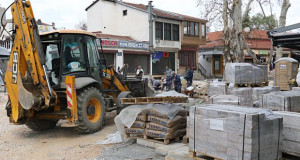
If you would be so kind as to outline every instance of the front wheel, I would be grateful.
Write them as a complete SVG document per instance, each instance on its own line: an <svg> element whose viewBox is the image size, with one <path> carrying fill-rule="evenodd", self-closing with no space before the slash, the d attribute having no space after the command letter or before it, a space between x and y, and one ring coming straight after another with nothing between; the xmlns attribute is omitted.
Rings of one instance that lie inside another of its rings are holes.
<svg viewBox="0 0 300 160"><path fill-rule="evenodd" d="M89 133L93 133L99 131L102 127L104 122L105 114L105 109L104 102L99 90L97 88L91 87L90 88L86 88L77 95L78 109L78 125L79 123L78 129L80 132Z"/></svg>

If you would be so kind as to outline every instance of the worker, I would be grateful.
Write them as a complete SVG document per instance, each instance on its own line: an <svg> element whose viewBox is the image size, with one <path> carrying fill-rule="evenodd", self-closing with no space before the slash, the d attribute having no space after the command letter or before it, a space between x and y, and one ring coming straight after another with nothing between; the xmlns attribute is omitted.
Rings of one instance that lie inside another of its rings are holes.
<svg viewBox="0 0 300 160"><path fill-rule="evenodd" d="M153 78L151 79L151 83L154 89L157 90L161 89L161 82L160 81Z"/></svg>
<svg viewBox="0 0 300 160"><path fill-rule="evenodd" d="M179 93L181 93L181 86L182 88L181 81L179 74L178 76L173 70L171 79L174 80L174 90Z"/></svg>
<svg viewBox="0 0 300 160"><path fill-rule="evenodd" d="M141 66L139 65L137 70L136 73L136 77L143 77L144 73L144 72Z"/></svg>
<svg viewBox="0 0 300 160"><path fill-rule="evenodd" d="M73 58L71 52L71 47L70 46L66 46L65 49L64 53L66 65L67 65L72 62L73 62Z"/></svg>
<svg viewBox="0 0 300 160"><path fill-rule="evenodd" d="M170 74L172 74L172 70L167 67L169 66L166 66L166 71L165 72L166 78L173 76Z"/></svg>
<svg viewBox="0 0 300 160"><path fill-rule="evenodd" d="M193 72L189 66L187 69L187 73L185 78L187 82L187 87L190 87L192 84L193 76Z"/></svg>

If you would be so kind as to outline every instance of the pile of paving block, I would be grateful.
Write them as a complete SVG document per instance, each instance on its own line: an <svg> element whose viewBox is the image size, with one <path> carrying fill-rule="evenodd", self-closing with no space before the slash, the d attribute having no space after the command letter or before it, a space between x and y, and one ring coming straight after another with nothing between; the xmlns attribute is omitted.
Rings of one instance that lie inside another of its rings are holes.
<svg viewBox="0 0 300 160"><path fill-rule="evenodd" d="M148 107L142 110L143 111L137 115L136 120L130 128L125 128L125 132L129 138L129 136L134 137L141 137L145 139L162 140L165 144L169 144L171 139L177 141L186 134L187 118L187 111L180 106L182 105L170 104L148 104Z"/></svg>

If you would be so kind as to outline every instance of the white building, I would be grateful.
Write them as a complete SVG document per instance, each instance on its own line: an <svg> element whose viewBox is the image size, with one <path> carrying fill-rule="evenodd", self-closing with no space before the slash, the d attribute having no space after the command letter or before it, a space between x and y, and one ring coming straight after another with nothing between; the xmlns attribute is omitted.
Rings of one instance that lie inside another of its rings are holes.
<svg viewBox="0 0 300 160"><path fill-rule="evenodd" d="M166 66L176 71L179 70L178 53L181 48L181 32L180 25L183 17L177 14L153 8L152 18L153 16L153 53L142 51L132 52L114 53L117 58L116 63L116 68L120 67L125 63L129 63L129 70L133 71L139 64L144 68L148 68L149 65L149 70L144 72L155 75L163 75ZM142 43L149 44L149 26L147 6L140 4L135 4L114 0L96 0L91 5L86 8L87 14L87 19L88 31L93 32L100 32L103 34L126 36L132 38L135 43ZM125 62L127 58L131 60L126 62ZM120 57L116 56L118 55L123 55Z"/></svg>

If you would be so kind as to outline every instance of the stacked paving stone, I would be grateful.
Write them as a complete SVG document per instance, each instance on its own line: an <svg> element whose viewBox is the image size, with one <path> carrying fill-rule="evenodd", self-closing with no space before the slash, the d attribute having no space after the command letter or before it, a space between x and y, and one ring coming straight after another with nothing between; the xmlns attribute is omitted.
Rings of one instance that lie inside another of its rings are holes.
<svg viewBox="0 0 300 160"><path fill-rule="evenodd" d="M239 160L243 159L248 160L258 160L256 159L272 160L281 158L282 134L282 119L275 115L269 110L253 108L248 108L226 105L206 104L208 105L200 105L191 107L189 117L189 146L190 152L198 153L226 160Z"/></svg>
<svg viewBox="0 0 300 160"><path fill-rule="evenodd" d="M272 86L267 86L263 87L256 87L252 88L252 98L253 104L256 104L256 107L259 107L259 101L260 97L264 94L267 94L273 92L280 91L280 87Z"/></svg>
<svg viewBox="0 0 300 160"><path fill-rule="evenodd" d="M240 98L238 96L232 95L215 95L211 97L210 98L210 104L217 104L232 105L240 105L241 103Z"/></svg>
<svg viewBox="0 0 300 160"><path fill-rule="evenodd" d="M261 96L259 101L261 109L262 108L264 108L272 110L283 111L300 112L300 92L298 91L281 91L277 92L272 92L268 94L265 94Z"/></svg>
<svg viewBox="0 0 300 160"><path fill-rule="evenodd" d="M240 99L240 105L245 106L251 106L253 105L252 100L252 88L248 87L240 88L230 87L232 88L228 88L227 94L232 95L238 96Z"/></svg>
<svg viewBox="0 0 300 160"><path fill-rule="evenodd" d="M225 82L210 82L208 85L207 95L209 96L218 95L222 95L226 94L227 88L227 86Z"/></svg>
<svg viewBox="0 0 300 160"><path fill-rule="evenodd" d="M289 154L295 155L299 157L300 157L300 117L300 113L291 112L283 111L274 111L274 114L278 116L283 118L283 140L282 151Z"/></svg>

